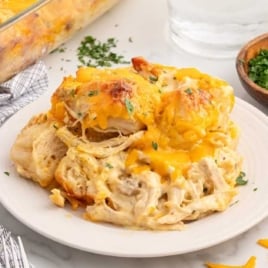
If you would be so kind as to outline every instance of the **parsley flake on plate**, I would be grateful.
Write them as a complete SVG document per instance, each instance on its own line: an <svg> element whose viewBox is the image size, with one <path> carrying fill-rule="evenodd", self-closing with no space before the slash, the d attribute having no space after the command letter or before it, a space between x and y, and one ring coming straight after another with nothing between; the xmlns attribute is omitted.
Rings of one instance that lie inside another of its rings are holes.
<svg viewBox="0 0 268 268"><path fill-rule="evenodd" d="M246 176L245 172L241 171L239 175L236 179L236 185L245 185L249 182L243 178Z"/></svg>

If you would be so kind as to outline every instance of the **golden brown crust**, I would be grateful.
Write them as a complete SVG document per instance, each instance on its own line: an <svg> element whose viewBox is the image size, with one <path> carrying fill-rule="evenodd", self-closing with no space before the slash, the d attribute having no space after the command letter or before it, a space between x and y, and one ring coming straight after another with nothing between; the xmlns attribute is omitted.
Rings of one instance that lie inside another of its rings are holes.
<svg viewBox="0 0 268 268"><path fill-rule="evenodd" d="M25 17L15 24L4 31L0 33L0 67L1 71L0 76L0 82L5 81L20 71L24 69L49 53L72 36L76 32L90 23L109 9L119 1L117 0L53 0L41 8L37 11Z"/></svg>

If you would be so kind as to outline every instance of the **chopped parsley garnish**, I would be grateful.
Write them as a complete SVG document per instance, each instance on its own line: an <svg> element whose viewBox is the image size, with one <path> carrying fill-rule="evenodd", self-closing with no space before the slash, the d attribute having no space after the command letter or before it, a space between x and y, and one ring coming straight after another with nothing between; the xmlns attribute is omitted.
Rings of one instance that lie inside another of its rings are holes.
<svg viewBox="0 0 268 268"><path fill-rule="evenodd" d="M248 73L250 79L257 84L262 87L266 89L268 89L268 49L261 49L257 56L251 59L248 63L249 70Z"/></svg>
<svg viewBox="0 0 268 268"><path fill-rule="evenodd" d="M237 204L239 201L239 200L234 201L236 202L231 203L229 207L233 207L232 206Z"/></svg>
<svg viewBox="0 0 268 268"><path fill-rule="evenodd" d="M241 171L239 175L236 179L236 185L245 185L249 182L248 181L244 179L245 175L246 175L245 172Z"/></svg>
<svg viewBox="0 0 268 268"><path fill-rule="evenodd" d="M83 116L82 112L78 112L77 114L80 118L81 117Z"/></svg>
<svg viewBox="0 0 268 268"><path fill-rule="evenodd" d="M93 90L89 91L88 95L89 97L96 96L100 93L99 92L98 90Z"/></svg>
<svg viewBox="0 0 268 268"><path fill-rule="evenodd" d="M112 51L112 49L116 47L118 41L114 38L109 38L105 41L107 42L102 42L91 36L86 36L82 41L80 45L77 50L77 54L79 62L83 65L85 66L98 67L110 67L114 64L129 64L129 62L125 60L123 56L119 55Z"/></svg>
<svg viewBox="0 0 268 268"><path fill-rule="evenodd" d="M54 124L53 123L53 126L57 131L58 127L58 126Z"/></svg>
<svg viewBox="0 0 268 268"><path fill-rule="evenodd" d="M110 169L114 168L113 167L110 163L106 163L105 166L106 167Z"/></svg>
<svg viewBox="0 0 268 268"><path fill-rule="evenodd" d="M70 94L73 98L75 95L75 89L73 89L70 91Z"/></svg>
<svg viewBox="0 0 268 268"><path fill-rule="evenodd" d="M10 175L10 173L6 171L3 173L8 176Z"/></svg>
<svg viewBox="0 0 268 268"><path fill-rule="evenodd" d="M133 41L132 37L129 37L128 40L131 44Z"/></svg>
<svg viewBox="0 0 268 268"><path fill-rule="evenodd" d="M254 192L258 190L258 188L257 187L253 189Z"/></svg>
<svg viewBox="0 0 268 268"><path fill-rule="evenodd" d="M185 94L186 92L189 96L190 95L193 93L191 88L187 88L185 91Z"/></svg>
<svg viewBox="0 0 268 268"><path fill-rule="evenodd" d="M152 141L152 147L154 150L158 150L158 144L156 142Z"/></svg>
<svg viewBox="0 0 268 268"><path fill-rule="evenodd" d="M154 76L149 76L149 79L151 83L154 83L158 81L158 77Z"/></svg>
<svg viewBox="0 0 268 268"><path fill-rule="evenodd" d="M66 51L66 47L62 46L59 47L51 51L50 54L57 52L62 53Z"/></svg>
<svg viewBox="0 0 268 268"><path fill-rule="evenodd" d="M64 47L60 47L59 49L58 47L58 52L62 53L66 51L66 48Z"/></svg>
<svg viewBox="0 0 268 268"><path fill-rule="evenodd" d="M130 100L126 98L125 101L125 105L127 110L129 114L132 114L134 110L134 107Z"/></svg>

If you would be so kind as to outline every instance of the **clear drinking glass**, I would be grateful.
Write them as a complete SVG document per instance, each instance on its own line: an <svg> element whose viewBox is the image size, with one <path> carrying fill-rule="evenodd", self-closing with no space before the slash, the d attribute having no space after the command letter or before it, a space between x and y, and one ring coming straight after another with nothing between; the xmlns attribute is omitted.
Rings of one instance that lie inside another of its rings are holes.
<svg viewBox="0 0 268 268"><path fill-rule="evenodd" d="M170 35L172 40L181 48L189 52L203 56L213 58L230 58L236 56L239 48L254 37L268 31L268 0L167 0L168 4Z"/></svg>

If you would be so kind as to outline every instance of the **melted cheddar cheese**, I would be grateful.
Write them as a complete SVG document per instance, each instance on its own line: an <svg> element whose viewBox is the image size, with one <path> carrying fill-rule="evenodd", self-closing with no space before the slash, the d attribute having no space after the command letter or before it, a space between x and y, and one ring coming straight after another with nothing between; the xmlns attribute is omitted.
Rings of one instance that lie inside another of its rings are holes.
<svg viewBox="0 0 268 268"><path fill-rule="evenodd" d="M226 210L236 193L235 181L241 169L241 157L235 150L239 135L238 127L229 117L234 104L233 89L226 82L203 73L193 68L178 68L149 63L142 58L133 58L131 67L112 69L100 69L85 67L79 68L75 76L66 77L51 98L51 107L47 114L49 123L55 128L49 132L50 137L56 135L59 148L62 144L67 147L65 155L57 162L54 174L47 182L50 186L54 179L58 185L52 192L51 200L58 206L64 206L64 199L85 203L86 207L85 218L95 221L104 221L120 225L162 230L181 229L184 223L201 218L213 212ZM34 151L35 156L41 154Z"/></svg>
<svg viewBox="0 0 268 268"><path fill-rule="evenodd" d="M160 94L157 88L152 85L148 85L145 80L130 69L106 70L101 70L89 67L79 69L76 78L69 77L65 79L61 86L52 97L52 113L57 119L62 120L69 120L68 114L71 114L72 118L80 121L82 125L83 130L94 127L104 129L109 128L108 121L114 118L118 118L142 125L147 125L152 124L153 118L154 108L160 100Z"/></svg>

